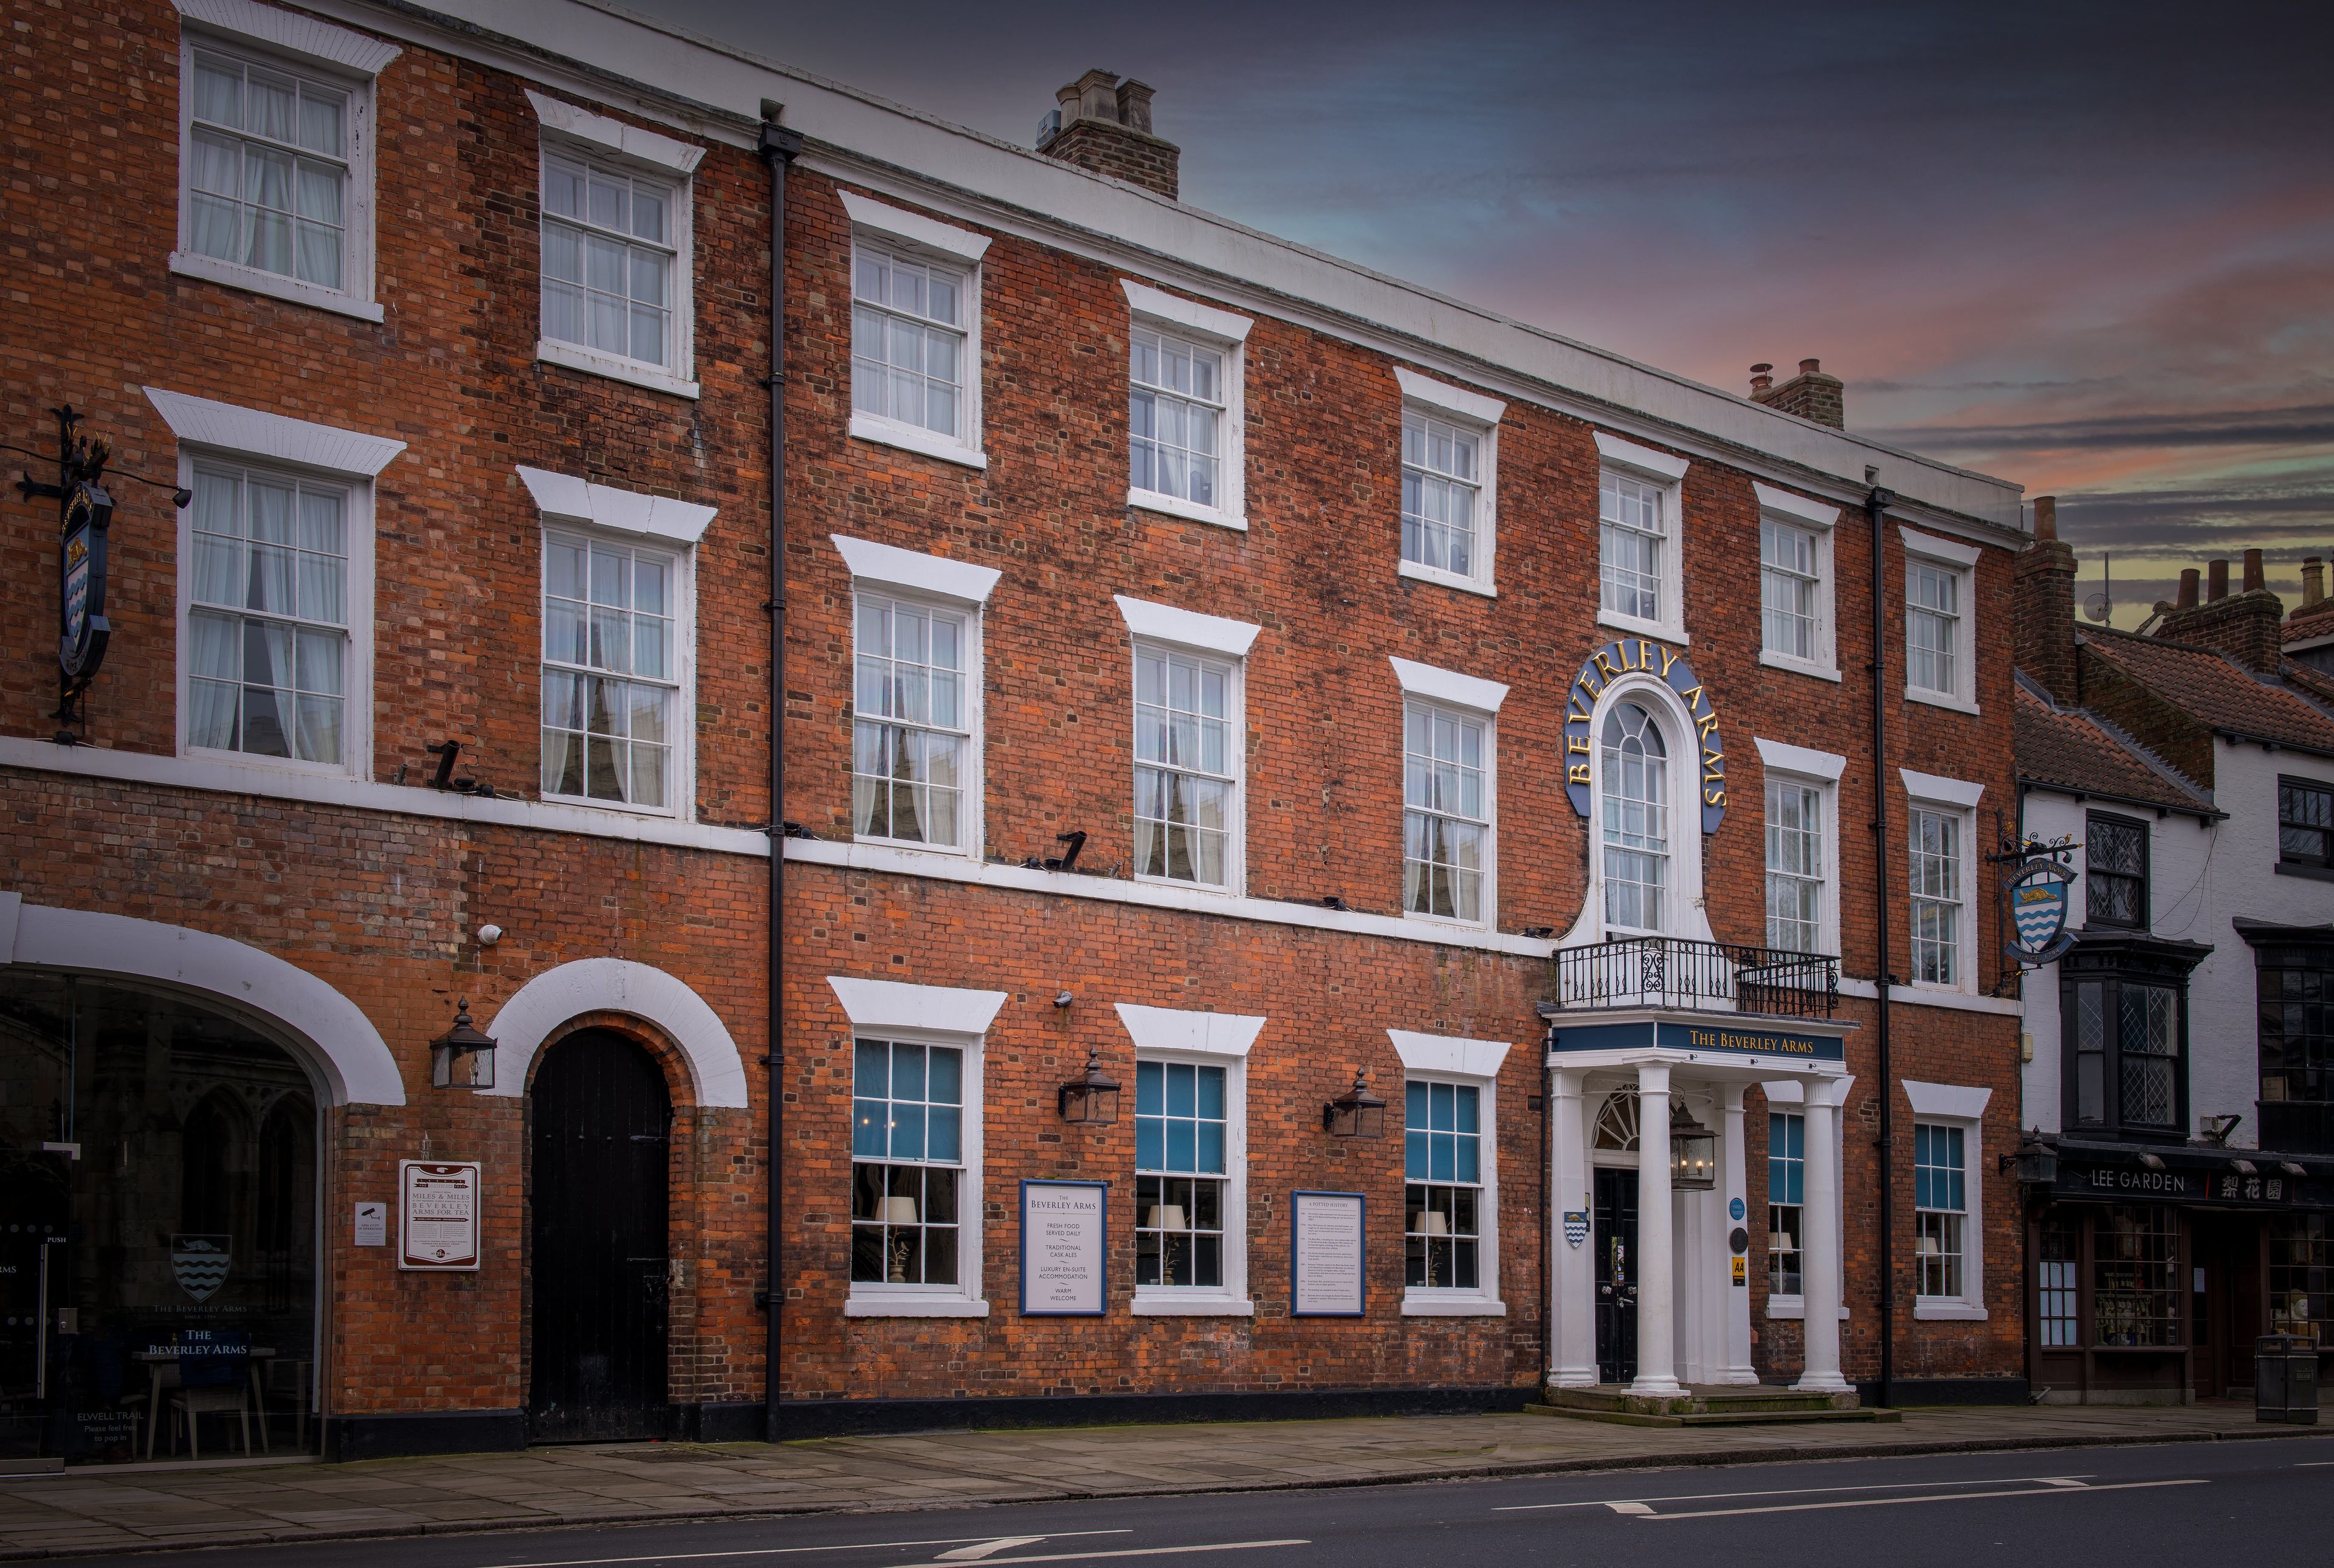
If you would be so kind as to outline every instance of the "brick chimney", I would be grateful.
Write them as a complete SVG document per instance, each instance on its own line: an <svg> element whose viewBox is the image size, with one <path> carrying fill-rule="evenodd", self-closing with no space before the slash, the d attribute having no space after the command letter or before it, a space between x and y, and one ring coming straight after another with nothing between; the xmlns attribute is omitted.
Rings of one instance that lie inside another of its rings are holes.
<svg viewBox="0 0 2334 1568"><path fill-rule="evenodd" d="M2077 563L2073 549L2056 535L2055 496L2038 496L2034 501L2034 538L2012 563L2016 666L2065 705L2078 702L2074 594Z"/></svg>
<svg viewBox="0 0 2334 1568"><path fill-rule="evenodd" d="M2287 642L2334 635L2334 599L2329 599L2326 592L2325 563L2321 557L2305 558L2301 567L2302 603L2290 613L2282 636Z"/></svg>
<svg viewBox="0 0 2334 1568"><path fill-rule="evenodd" d="M2164 640L2220 650L2256 671L2274 674L2281 661L2285 617L2281 601L2266 588L2262 552L2249 549L2243 555L2242 592L2230 592L2229 563L2225 558L2207 561L2204 603L2196 603L2194 569L2184 571L2178 604L2157 623L2155 635Z"/></svg>
<svg viewBox="0 0 2334 1568"><path fill-rule="evenodd" d="M1772 385L1770 365L1754 366L1751 399L1769 407L1833 428L1844 428L1844 383L1837 378L1822 371L1818 359L1799 361L1799 374L1779 386Z"/></svg>
<svg viewBox="0 0 2334 1568"><path fill-rule="evenodd" d="M1045 155L1147 188L1173 200L1178 198L1180 149L1153 133L1152 105L1154 89L1131 78L1122 81L1113 71L1092 70L1058 91L1059 108L1042 122L1037 149Z"/></svg>

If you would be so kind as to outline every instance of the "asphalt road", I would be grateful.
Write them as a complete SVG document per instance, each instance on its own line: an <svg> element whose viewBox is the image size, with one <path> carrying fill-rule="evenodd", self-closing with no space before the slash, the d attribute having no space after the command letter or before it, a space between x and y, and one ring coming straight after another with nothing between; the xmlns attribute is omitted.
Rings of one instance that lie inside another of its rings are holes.
<svg viewBox="0 0 2334 1568"><path fill-rule="evenodd" d="M188 1560L265 1568L904 1568L967 1563L1101 1568L1592 1568L1692 1562L1801 1568L2050 1563L2074 1568L2334 1563L2334 1433L2324 1438L1634 1471L1519 1479L1075 1502L666 1525L611 1526L189 1554ZM74 1561L156 1568L152 1554Z"/></svg>

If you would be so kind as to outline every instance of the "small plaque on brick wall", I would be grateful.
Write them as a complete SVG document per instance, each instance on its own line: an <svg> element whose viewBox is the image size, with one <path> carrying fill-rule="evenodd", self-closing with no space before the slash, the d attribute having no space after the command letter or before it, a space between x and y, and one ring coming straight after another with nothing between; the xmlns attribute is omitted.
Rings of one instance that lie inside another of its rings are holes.
<svg viewBox="0 0 2334 1568"><path fill-rule="evenodd" d="M400 1268L405 1270L477 1270L480 1265L480 1207L481 1167L476 1162L431 1162L403 1160L400 1162Z"/></svg>

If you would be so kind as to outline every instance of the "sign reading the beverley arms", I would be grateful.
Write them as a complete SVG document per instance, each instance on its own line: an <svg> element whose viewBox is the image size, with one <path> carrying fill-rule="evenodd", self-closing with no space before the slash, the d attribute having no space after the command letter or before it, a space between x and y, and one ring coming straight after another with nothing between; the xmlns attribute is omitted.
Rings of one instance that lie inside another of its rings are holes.
<svg viewBox="0 0 2334 1568"><path fill-rule="evenodd" d="M1612 641L1591 655L1569 687L1564 732L1567 791L1576 812L1585 819L1591 814L1597 740L1592 730L1596 705L1610 684L1625 677L1642 675L1667 685L1684 707L1695 727L1694 746L1699 754L1699 794L1703 834L1714 834L1724 819L1727 799L1724 746L1709 697L1683 654L1644 638Z"/></svg>

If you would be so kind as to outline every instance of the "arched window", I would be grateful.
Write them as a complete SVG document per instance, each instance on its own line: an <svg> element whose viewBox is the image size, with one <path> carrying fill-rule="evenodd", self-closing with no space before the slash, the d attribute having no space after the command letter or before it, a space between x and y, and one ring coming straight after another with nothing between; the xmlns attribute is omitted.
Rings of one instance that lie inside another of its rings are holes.
<svg viewBox="0 0 2334 1568"><path fill-rule="evenodd" d="M1604 854L1605 918L1606 925L1643 930L1663 929L1669 856L1666 750L1658 727L1645 709L1633 703L1619 703L1608 714L1602 732L1602 801Z"/></svg>

